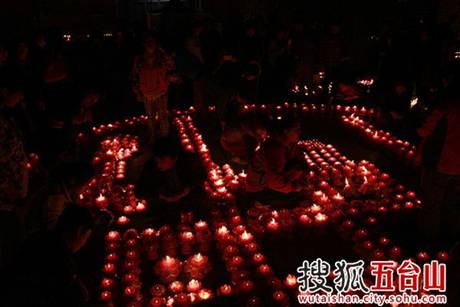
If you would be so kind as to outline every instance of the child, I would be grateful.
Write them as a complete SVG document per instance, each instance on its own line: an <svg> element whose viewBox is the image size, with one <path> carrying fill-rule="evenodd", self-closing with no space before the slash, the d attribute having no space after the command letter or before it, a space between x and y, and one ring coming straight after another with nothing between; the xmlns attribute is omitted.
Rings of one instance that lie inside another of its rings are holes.
<svg viewBox="0 0 460 307"><path fill-rule="evenodd" d="M165 215L174 216L177 212L189 207L193 204L197 203L196 198L200 193L200 188L205 178L205 174L194 157L188 156L181 152L178 144L169 138L161 138L156 141L154 148L154 157L149 161L146 164L136 186L136 194L140 197L144 197L153 201L154 212L158 215Z"/></svg>
<svg viewBox="0 0 460 307"><path fill-rule="evenodd" d="M149 129L151 140L153 141L155 125L158 119L160 132L160 136L166 136L169 132L168 109L167 103L168 99L167 95L169 82L176 80L168 75L169 71L173 69L174 64L171 58L167 56L163 49L159 47L157 42L154 37L148 36L144 41L144 49L143 54L135 58L132 73L132 87L138 101L143 101L147 115L150 117L149 122Z"/></svg>
<svg viewBox="0 0 460 307"><path fill-rule="evenodd" d="M284 203L292 199L292 197L302 190L302 176L305 172L306 168L302 153L297 144L300 136L300 126L299 122L279 117L272 122L271 124L269 137L256 149L254 156L249 166L248 174L246 182L246 190L258 201L269 204Z"/></svg>

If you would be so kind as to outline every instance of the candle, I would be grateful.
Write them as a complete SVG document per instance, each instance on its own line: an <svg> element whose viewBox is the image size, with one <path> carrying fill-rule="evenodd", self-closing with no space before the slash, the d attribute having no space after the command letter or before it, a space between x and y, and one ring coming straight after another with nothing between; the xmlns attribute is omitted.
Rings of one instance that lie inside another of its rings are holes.
<svg viewBox="0 0 460 307"><path fill-rule="evenodd" d="M210 270L210 264L207 256L204 256L199 253L190 257L186 260L184 268L184 272L188 275L190 279L193 279L202 280Z"/></svg>
<svg viewBox="0 0 460 307"><path fill-rule="evenodd" d="M317 213L319 214L316 214L314 218L316 223L320 225L326 224L328 220L328 216L327 215L322 213Z"/></svg>
<svg viewBox="0 0 460 307"><path fill-rule="evenodd" d="M166 298L162 297L155 297L151 299L149 303L150 303L149 307L162 307L166 306Z"/></svg>
<svg viewBox="0 0 460 307"><path fill-rule="evenodd" d="M110 291L103 291L100 296L100 299L105 302L110 302L112 299L112 292Z"/></svg>
<svg viewBox="0 0 460 307"><path fill-rule="evenodd" d="M116 268L115 264L111 263L106 263L103 268L104 273L108 275L114 275L116 272Z"/></svg>
<svg viewBox="0 0 460 307"><path fill-rule="evenodd" d="M113 287L115 283L113 279L108 278L104 278L101 282L101 287L104 289L109 289L113 288Z"/></svg>
<svg viewBox="0 0 460 307"><path fill-rule="evenodd" d="M220 286L218 290L218 294L224 296L232 294L232 287L230 285L226 284L225 284L221 286Z"/></svg>
<svg viewBox="0 0 460 307"><path fill-rule="evenodd" d="M164 295L166 291L166 287L161 284L156 284L151 287L150 294L154 297L160 297Z"/></svg>
<svg viewBox="0 0 460 307"><path fill-rule="evenodd" d="M100 193L98 197L97 197L95 201L97 206L100 208L104 208L108 205L108 201L106 197Z"/></svg>
<svg viewBox="0 0 460 307"><path fill-rule="evenodd" d="M213 296L213 294L211 290L207 289L201 289L198 293L198 299L201 301L205 301L210 300Z"/></svg>
<svg viewBox="0 0 460 307"><path fill-rule="evenodd" d="M119 261L119 256L115 253L109 253L108 255L107 253L106 260L107 262L111 262L114 263Z"/></svg>
<svg viewBox="0 0 460 307"><path fill-rule="evenodd" d="M193 251L193 245L195 241L193 233L189 231L185 232L182 232L180 235L181 251L183 255L190 255Z"/></svg>
<svg viewBox="0 0 460 307"><path fill-rule="evenodd" d="M279 223L273 218L271 218L270 222L267 223L266 227L268 231L273 233L278 231L279 229Z"/></svg>
<svg viewBox="0 0 460 307"><path fill-rule="evenodd" d="M144 212L146 210L146 206L144 202L142 201L141 201L137 203L136 208L136 212Z"/></svg>
<svg viewBox="0 0 460 307"><path fill-rule="evenodd" d="M265 256L259 253L258 253L253 256L252 257L252 263L257 264L255 265L263 263L265 260Z"/></svg>
<svg viewBox="0 0 460 307"><path fill-rule="evenodd" d="M252 234L247 232L248 231L244 231L240 236L240 242L243 244L248 244L253 241L253 236Z"/></svg>
<svg viewBox="0 0 460 307"><path fill-rule="evenodd" d="M178 293L182 291L184 288L184 284L183 286L182 282L176 280L171 283L170 283L169 287L170 291L174 293Z"/></svg>
<svg viewBox="0 0 460 307"><path fill-rule="evenodd" d="M247 293L252 291L254 287L254 283L253 282L249 280L245 280L239 284L239 287L240 291Z"/></svg>
<svg viewBox="0 0 460 307"><path fill-rule="evenodd" d="M258 274L265 277L270 276L272 273L272 271L270 267L266 264L263 264L259 266L257 270Z"/></svg>
<svg viewBox="0 0 460 307"><path fill-rule="evenodd" d="M286 278L284 283L287 288L291 289L295 289L297 286L297 279L294 275L290 274L286 276Z"/></svg>
<svg viewBox="0 0 460 307"><path fill-rule="evenodd" d="M129 222L129 218L125 216L120 216L117 221L117 224L121 226L124 226L128 224Z"/></svg>
<svg viewBox="0 0 460 307"><path fill-rule="evenodd" d="M180 273L181 265L180 261L175 258L168 256L166 256L166 257L156 263L155 270L156 273L164 282L169 283L173 281L178 277Z"/></svg>
<svg viewBox="0 0 460 307"><path fill-rule="evenodd" d="M197 280L193 279L192 280L191 279L187 285L187 291L192 292L196 292L201 289L201 282Z"/></svg>
<svg viewBox="0 0 460 307"><path fill-rule="evenodd" d="M121 237L120 233L117 231L109 231L109 232L106 237L106 241L109 242L116 242L120 241Z"/></svg>

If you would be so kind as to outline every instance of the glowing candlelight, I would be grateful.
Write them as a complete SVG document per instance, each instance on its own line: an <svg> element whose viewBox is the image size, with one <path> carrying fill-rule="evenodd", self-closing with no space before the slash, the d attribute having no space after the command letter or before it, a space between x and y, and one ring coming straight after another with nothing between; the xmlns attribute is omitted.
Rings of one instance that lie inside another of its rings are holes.
<svg viewBox="0 0 460 307"><path fill-rule="evenodd" d="M187 291L192 292L196 292L201 289L201 282L197 280L193 279L192 280L191 279L187 285Z"/></svg>
<svg viewBox="0 0 460 307"><path fill-rule="evenodd" d="M175 280L177 281L173 281L169 286L169 288L172 292L177 293L181 292L183 290L184 286L182 283L182 282Z"/></svg>
<svg viewBox="0 0 460 307"><path fill-rule="evenodd" d="M244 231L240 236L240 240L243 244L247 244L249 243L253 240L253 236L252 234L247 232L248 231Z"/></svg>
<svg viewBox="0 0 460 307"><path fill-rule="evenodd" d="M293 289L297 287L297 279L295 275L289 274L286 278L284 283L287 288Z"/></svg>
<svg viewBox="0 0 460 307"><path fill-rule="evenodd" d="M198 293L198 297L200 301L205 301L210 300L213 296L213 294L211 290L207 289L201 289Z"/></svg>

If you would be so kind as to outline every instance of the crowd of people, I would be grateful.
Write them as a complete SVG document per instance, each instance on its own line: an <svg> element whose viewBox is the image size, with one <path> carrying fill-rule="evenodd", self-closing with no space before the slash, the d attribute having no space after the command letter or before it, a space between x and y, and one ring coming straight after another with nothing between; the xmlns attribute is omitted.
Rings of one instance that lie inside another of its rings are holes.
<svg viewBox="0 0 460 307"><path fill-rule="evenodd" d="M82 185L91 175L86 156L80 152L76 142L77 134L97 124L143 113L149 114L147 143L153 147L153 156L145 165L137 186L138 195L167 204L175 203L178 210L200 193L198 186L205 178L198 172L189 172L193 165L171 139L170 110L194 106L199 116L211 105L215 105L221 121L220 145L232 161L248 168L247 191L251 200L282 206L296 198L302 188L302 174L306 168L296 144L300 136L299 121L294 118L247 118L238 112L240 105L246 103L279 103L291 97L294 84L323 83L336 82L337 90L320 99L326 103L339 99L346 101L369 98L369 94L358 90L354 81L360 76L372 76L376 81L371 96L383 114L388 114L387 125L396 129L394 123L404 123L402 132L408 135L419 133L425 153L419 160L424 167L423 183L425 208L421 215L421 227L432 241L440 239L441 211L448 210L450 237L458 236L460 201L459 139L460 135L459 89L454 64L448 60L450 37L436 40L434 28L423 28L414 33L383 31L378 41L373 38L366 47L366 57L357 60L349 49L344 31L336 21L321 27L302 21L273 25L250 19L236 26L220 27L213 21L200 19L189 22L187 30L170 37L164 31L137 31L63 36L61 32L52 30L12 41L0 42L0 269L5 269L9 263L28 263L19 270L14 282L30 285L30 294L43 298L43 306L72 306L64 302L70 298L76 302L88 300L88 296L76 274L71 258L85 243L94 227L94 214L67 204L73 203ZM411 122L411 99L416 95L433 113L417 132L416 126L406 127ZM47 230L46 235L26 242L27 249L20 248L23 238L39 230ZM28 164L32 152L40 158L40 169L31 174ZM31 262L30 249L47 251ZM37 286L36 281L44 278L50 282ZM46 297L50 292L59 293L60 297ZM43 277L44 271L56 273L50 277ZM67 288L62 291L50 291L57 286ZM155 185L155 189L147 188L145 183Z"/></svg>

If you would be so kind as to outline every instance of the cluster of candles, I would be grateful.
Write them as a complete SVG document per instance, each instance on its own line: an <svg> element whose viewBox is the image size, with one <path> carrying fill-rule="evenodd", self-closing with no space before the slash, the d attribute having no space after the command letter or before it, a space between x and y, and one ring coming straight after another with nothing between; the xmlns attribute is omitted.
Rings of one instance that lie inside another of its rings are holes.
<svg viewBox="0 0 460 307"><path fill-rule="evenodd" d="M239 186L241 178L245 178L245 173L236 175L230 165L227 164L221 167L212 161L212 158L209 150L197 128L194 125L192 118L189 114L181 114L179 112L173 121L177 129L183 148L188 151L195 152L198 154L204 167L208 174L208 179L205 183L204 188L210 198L216 201L227 202L235 201L233 193Z"/></svg>
<svg viewBox="0 0 460 307"><path fill-rule="evenodd" d="M374 108L354 105L346 105L346 106L338 104L332 105L333 104L297 103L284 102L283 104L274 105L272 104L267 105L263 104L258 105L254 104L245 104L241 106L241 113L254 113L256 112L273 116L286 113L299 113L303 115L311 114L313 116L317 116L318 114L336 116L347 116L355 114L367 119L372 120L376 118L377 114Z"/></svg>
<svg viewBox="0 0 460 307"><path fill-rule="evenodd" d="M124 183L126 172L126 163L139 149L139 141L136 136L128 135L118 135L118 136L107 138L100 142L100 146L93 157L92 164L96 170L96 174L87 184L79 196L79 202L83 205L95 205L100 209L104 210L110 208L111 210L120 214L117 218L116 223L121 226L127 226L130 221L128 216L134 213L140 213L145 211L147 207L147 201L136 198L134 191L135 185Z"/></svg>
<svg viewBox="0 0 460 307"><path fill-rule="evenodd" d="M101 136L103 135L117 133L123 130L124 131L128 129L138 128L142 127L143 128L146 124L149 117L145 115L140 115L142 116L124 119L123 121L118 121L106 125L102 124L100 126L92 128L92 132L97 136Z"/></svg>
<svg viewBox="0 0 460 307"><path fill-rule="evenodd" d="M216 245L222 256L227 270L230 274L230 284L221 285L217 292L222 295L228 295L234 293L246 297L249 306L263 306L262 300L255 294L258 288L263 288L272 292L272 299L281 306L289 306L289 300L287 289L296 289L296 280L292 281L294 276L290 275L284 283L276 276L267 261L259 246L255 241L255 236L246 228L245 223L235 203L233 193L246 176L244 172L236 175L228 164L224 165L220 168L212 160L206 145L194 125L190 116L180 115L174 120L180 133L189 134L202 161L203 165L208 171L208 180L205 185L205 189L211 200L225 206L216 206L211 211L211 219ZM220 192L225 192L226 197L221 197ZM176 124L181 120L183 124ZM181 127L188 127L184 131ZM229 187L223 191L222 187Z"/></svg>
<svg viewBox="0 0 460 307"><path fill-rule="evenodd" d="M202 253L209 251L212 238L212 234L207 223L203 221L196 222L193 226L183 218L176 233L168 224L157 230L150 228L145 229L140 233L132 228L127 230L122 234L115 230L109 231L105 238L106 246L106 258L103 270L104 277L101 282L101 290L100 299L110 305L121 302L127 306L145 306L141 279L142 269L141 271L142 258L146 257L147 264L153 263L151 271L160 282L150 287L150 293L149 306L189 306L196 302L208 300L215 295L213 291L203 286L203 281L211 268L210 260ZM122 296L117 296L120 292Z"/></svg>
<svg viewBox="0 0 460 307"><path fill-rule="evenodd" d="M296 208L290 210L284 209L271 211L268 206L258 205L247 210L248 225L255 234L288 232L298 228L302 229L329 224L339 225L346 216L361 217L371 214L382 214L391 210L395 212L405 209L411 209L420 207L421 203L416 197L415 191L406 191L404 186L399 184L387 174L382 172L371 163L367 161L356 163L343 156L331 145L325 145L317 141L305 141L298 144L304 148L305 159L310 170L306 177L305 189L310 198L305 200ZM375 216L370 221L376 221Z"/></svg>
<svg viewBox="0 0 460 307"><path fill-rule="evenodd" d="M375 144L379 145L388 150L410 161L414 158L416 148L408 142L399 139L391 134L390 132L378 129L371 124L367 121L361 118L360 116L354 114L346 115L342 115L342 122L348 126L356 130L368 140Z"/></svg>
<svg viewBox="0 0 460 307"><path fill-rule="evenodd" d="M236 294L246 298L249 306L263 306L260 295L270 294L272 300L283 306L289 305L289 296L297 294L297 283L295 274L290 274L282 281L271 268L257 241L258 237L265 233L282 233L294 230L305 231L327 227L335 227L345 239L351 241L357 254L368 260L387 259L401 260L404 253L388 236L376 233L378 218L381 214L420 207L420 203L414 192L410 191L367 161L355 163L339 153L333 146L314 141L301 142L310 171L305 175L306 189L311 197L294 209L271 210L267 207L257 206L248 210L246 222L236 205L234 193L246 176L243 172L236 175L229 165L218 166L213 161L209 150L191 117L192 112L177 112L174 122L183 146L188 151L197 153L208 173L205 189L211 200L217 204L210 210L210 222L200 221L191 225L191 219L183 219L176 233L167 224L157 230L149 228L139 233L131 228L122 235L116 231L109 232L106 238L107 254L102 283L101 300L111 304L125 302L127 306L141 306L145 304L141 289L140 266L143 255L154 264L152 270L162 283L151 286L149 306L188 306L198 301L211 299L216 295ZM118 225L126 227L129 213L145 211L145 202L135 199L132 185L113 184L117 179L117 162L125 161L139 148L136 138L125 139L118 137L116 144L122 144L123 150L116 146L111 148L111 138L102 142L93 162L100 174L88 184L88 191L80 198L91 199L100 207L107 208L109 200L125 214L118 218ZM213 291L203 288L203 280L211 267L207 255L213 243L217 246L225 264L230 280ZM347 116L355 114L372 118L374 110L350 106L300 105L286 103L281 106L274 107L274 111L296 109L303 111L331 111ZM429 261L431 257L425 251L421 251L413 258L421 263ZM246 111L269 110L266 105L245 105ZM447 253L441 252L435 256L441 261L447 261Z"/></svg>
<svg viewBox="0 0 460 307"><path fill-rule="evenodd" d="M105 238L106 242L106 257L103 269L104 276L101 282L101 290L100 299L105 302L110 306L114 306L116 302L122 302L127 306L143 306L144 296L143 298L142 283L140 276L142 271L141 270L140 240L137 231L133 229L129 229L122 235L117 231L109 231ZM122 296L117 297L121 290Z"/></svg>

